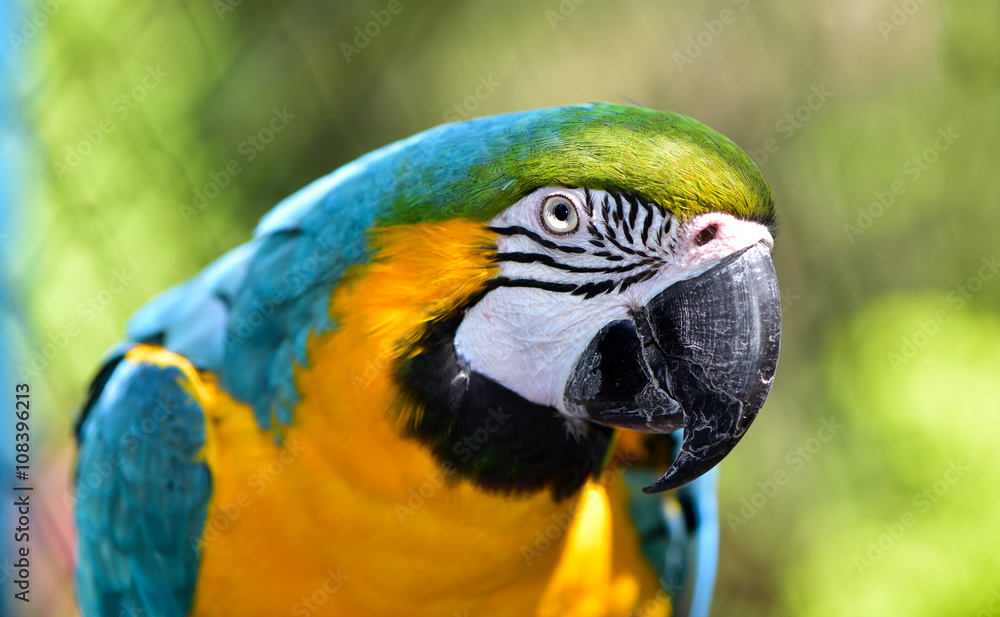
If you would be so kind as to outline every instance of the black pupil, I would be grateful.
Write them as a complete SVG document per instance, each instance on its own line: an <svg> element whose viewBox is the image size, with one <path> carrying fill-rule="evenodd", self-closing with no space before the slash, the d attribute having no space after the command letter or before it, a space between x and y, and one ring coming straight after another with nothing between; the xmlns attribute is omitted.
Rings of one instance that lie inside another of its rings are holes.
<svg viewBox="0 0 1000 617"><path fill-rule="evenodd" d="M569 217L569 210L568 206L564 203L560 202L554 207L553 213L556 219L562 222L566 222Z"/></svg>

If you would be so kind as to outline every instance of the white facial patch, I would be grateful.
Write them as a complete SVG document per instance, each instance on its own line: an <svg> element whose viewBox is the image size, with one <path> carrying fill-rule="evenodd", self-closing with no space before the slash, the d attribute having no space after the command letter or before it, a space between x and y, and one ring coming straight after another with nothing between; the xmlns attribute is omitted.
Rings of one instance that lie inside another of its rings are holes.
<svg viewBox="0 0 1000 617"><path fill-rule="evenodd" d="M674 282L697 275L725 256L761 241L774 244L766 227L722 213L703 214L680 225L677 218L657 206L626 195L595 190L548 187L535 191L507 209L488 224L499 234L497 240L499 271L490 291L467 312L455 336L456 352L468 367L537 404L551 406L570 416L562 401L565 383L590 341L610 322L629 318L630 312L638 309Z"/></svg>

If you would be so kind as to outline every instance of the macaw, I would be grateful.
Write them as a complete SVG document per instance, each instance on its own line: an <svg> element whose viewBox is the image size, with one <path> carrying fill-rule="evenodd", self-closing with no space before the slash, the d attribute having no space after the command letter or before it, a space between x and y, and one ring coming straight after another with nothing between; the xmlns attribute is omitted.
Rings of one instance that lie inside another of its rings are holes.
<svg viewBox="0 0 1000 617"><path fill-rule="evenodd" d="M763 405L777 365L781 313L772 260L774 204L756 165L730 140L688 117L637 107L599 103L515 113L446 124L367 154L290 196L262 219L252 239L140 309L129 321L127 340L111 352L92 384L77 425L79 448L74 509L78 535L76 591L83 616L339 615L618 616L706 615L719 545L714 467L738 443Z"/></svg>

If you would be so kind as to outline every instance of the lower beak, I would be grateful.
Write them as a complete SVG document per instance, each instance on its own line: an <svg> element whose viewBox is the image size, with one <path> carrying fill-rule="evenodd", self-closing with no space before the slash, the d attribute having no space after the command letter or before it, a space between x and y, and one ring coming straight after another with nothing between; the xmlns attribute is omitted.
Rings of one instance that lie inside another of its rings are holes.
<svg viewBox="0 0 1000 617"><path fill-rule="evenodd" d="M752 423L770 390L778 359L781 317L779 290L768 246L760 243L729 256L699 276L672 284L627 319L609 323L594 338L578 362L564 392L566 407L598 423L642 432L665 433L684 428L680 452L663 476L643 490L651 494L677 488L710 470L732 450Z"/></svg>

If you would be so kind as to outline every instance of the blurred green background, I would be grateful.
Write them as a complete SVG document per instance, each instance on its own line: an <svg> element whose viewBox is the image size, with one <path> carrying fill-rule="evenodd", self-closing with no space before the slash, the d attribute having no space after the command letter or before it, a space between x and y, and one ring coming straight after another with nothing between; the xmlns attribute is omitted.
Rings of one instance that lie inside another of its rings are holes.
<svg viewBox="0 0 1000 617"><path fill-rule="evenodd" d="M192 275L216 256L247 239L260 216L283 197L363 153L447 120L595 100L638 103L695 117L730 137L755 157L772 188L782 224L774 254L784 302L783 348L774 390L753 429L722 466L722 555L713 615L987 615L1000 597L1000 451L1000 126L1000 4L993 0L852 0L787 3L724 0L698 3L580 0L465 2L401 0L395 14L384 13L390 2L314 2L52 0L17 4L4 38L5 145L12 202L3 216L4 335L15 352L4 380L30 382L43 424L33 427L46 462L38 483L38 555L31 615L72 615L69 495L72 414L102 353L120 337L129 314L159 291Z"/></svg>

